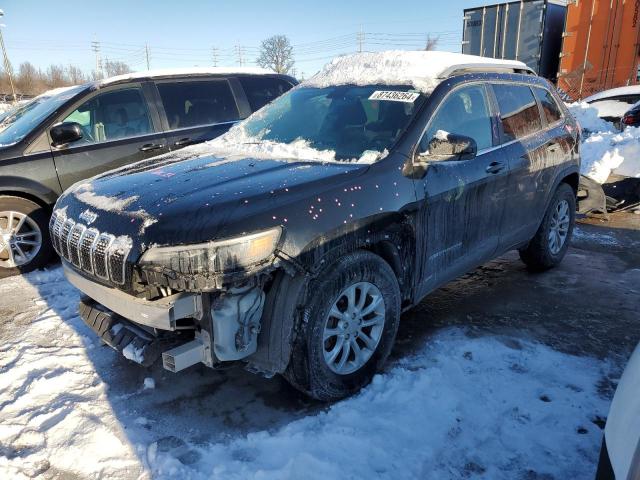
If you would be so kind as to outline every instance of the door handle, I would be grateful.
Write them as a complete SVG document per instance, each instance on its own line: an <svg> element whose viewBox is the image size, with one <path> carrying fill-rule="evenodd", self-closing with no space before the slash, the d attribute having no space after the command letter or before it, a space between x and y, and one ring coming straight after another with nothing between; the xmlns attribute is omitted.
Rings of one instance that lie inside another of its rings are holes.
<svg viewBox="0 0 640 480"><path fill-rule="evenodd" d="M139 148L139 151L143 152L147 152L156 150L164 148L164 144L146 144Z"/></svg>
<svg viewBox="0 0 640 480"><path fill-rule="evenodd" d="M177 140L174 144L174 146L181 147L189 145L194 142L189 138L183 138L179 140Z"/></svg>
<svg viewBox="0 0 640 480"><path fill-rule="evenodd" d="M504 165L503 163L494 161L489 164L486 168L486 172L492 174L496 174L503 170L504 169Z"/></svg>

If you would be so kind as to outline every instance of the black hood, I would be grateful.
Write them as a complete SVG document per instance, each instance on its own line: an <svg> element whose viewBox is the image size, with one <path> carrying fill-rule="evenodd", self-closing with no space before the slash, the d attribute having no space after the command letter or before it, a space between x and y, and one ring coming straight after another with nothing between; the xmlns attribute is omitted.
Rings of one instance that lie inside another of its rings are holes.
<svg viewBox="0 0 640 480"><path fill-rule="evenodd" d="M268 228L281 222L276 219L281 215L281 206L305 200L343 181L348 181L366 170L367 165L344 163L328 163L282 160L269 160L250 158L223 158L207 156L186 159L178 153L172 157L159 157L134 164L79 183L70 188L57 203L56 208L65 208L69 218L79 219L82 212L89 210L87 217L97 216L91 226L116 235L127 235L132 237L135 248L142 250L150 244L166 245L196 243L221 238L223 226L234 223L234 230L247 231ZM255 224L256 216L260 218L261 225Z"/></svg>

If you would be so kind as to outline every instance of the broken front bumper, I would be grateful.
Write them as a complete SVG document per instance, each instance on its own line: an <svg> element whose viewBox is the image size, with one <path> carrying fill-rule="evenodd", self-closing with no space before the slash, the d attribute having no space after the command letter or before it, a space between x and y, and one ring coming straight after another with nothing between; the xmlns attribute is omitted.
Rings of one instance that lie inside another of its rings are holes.
<svg viewBox="0 0 640 480"><path fill-rule="evenodd" d="M64 272L69 282L89 297L115 313L138 324L162 330L176 330L176 320L188 318L200 319L202 315L202 298L200 294L180 293L158 300L150 301L132 296L114 288L107 287L90 280L63 263Z"/></svg>

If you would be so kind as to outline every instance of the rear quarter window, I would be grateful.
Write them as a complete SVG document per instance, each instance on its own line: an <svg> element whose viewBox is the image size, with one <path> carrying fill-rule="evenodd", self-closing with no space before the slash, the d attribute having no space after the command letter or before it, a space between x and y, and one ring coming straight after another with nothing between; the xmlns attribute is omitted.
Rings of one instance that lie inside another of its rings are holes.
<svg viewBox="0 0 640 480"><path fill-rule="evenodd" d="M541 130L542 126L539 109L531 89L527 85L503 84L492 84L498 104L504 134L506 142L522 138Z"/></svg>
<svg viewBox="0 0 640 480"><path fill-rule="evenodd" d="M245 92L252 111L258 110L293 87L290 83L280 78L264 77L240 77L239 80Z"/></svg>
<svg viewBox="0 0 640 480"><path fill-rule="evenodd" d="M546 120L548 124L552 124L558 121L562 118L562 112L554 97L548 90L541 88L534 87L533 90L536 96L542 107Z"/></svg>
<svg viewBox="0 0 640 480"><path fill-rule="evenodd" d="M228 81L223 79L214 79L216 80L163 82L156 83L165 111L170 129L176 129L201 126L239 120L239 114L237 106Z"/></svg>

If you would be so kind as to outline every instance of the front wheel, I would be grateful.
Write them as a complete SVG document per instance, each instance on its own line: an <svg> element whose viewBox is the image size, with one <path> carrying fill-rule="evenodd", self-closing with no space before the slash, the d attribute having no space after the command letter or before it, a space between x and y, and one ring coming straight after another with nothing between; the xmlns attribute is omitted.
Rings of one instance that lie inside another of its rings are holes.
<svg viewBox="0 0 640 480"><path fill-rule="evenodd" d="M4 276L28 272L45 266L51 258L52 250L49 238L48 225L49 215L45 208L29 200L23 198L10 196L0 196L0 272Z"/></svg>
<svg viewBox="0 0 640 480"><path fill-rule="evenodd" d="M374 374L380 369L390 352L393 345L398 327L400 314L400 291L394 272L384 260L376 255L365 251L359 251L344 256L328 267L310 284L300 327L294 341L291 359L285 375L291 384L314 398L327 401L341 399L356 392L371 381Z"/></svg>
<svg viewBox="0 0 640 480"><path fill-rule="evenodd" d="M535 271L543 271L558 265L565 255L573 232L576 208L576 196L572 186L562 182L557 189L539 228L535 235L526 248L519 250L520 257L529 268Z"/></svg>

